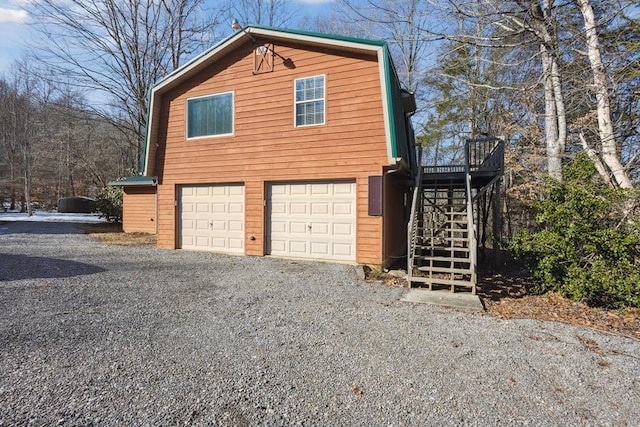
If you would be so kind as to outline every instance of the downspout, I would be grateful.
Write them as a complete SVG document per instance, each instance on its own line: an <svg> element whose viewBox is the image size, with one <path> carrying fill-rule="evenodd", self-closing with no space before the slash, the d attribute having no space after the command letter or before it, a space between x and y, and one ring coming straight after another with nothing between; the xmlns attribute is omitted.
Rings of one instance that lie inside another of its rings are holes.
<svg viewBox="0 0 640 427"><path fill-rule="evenodd" d="M158 182L154 183L155 187L155 230L156 238L157 240L158 232L158 211L159 213L158 204L158 188L157 183Z"/></svg>

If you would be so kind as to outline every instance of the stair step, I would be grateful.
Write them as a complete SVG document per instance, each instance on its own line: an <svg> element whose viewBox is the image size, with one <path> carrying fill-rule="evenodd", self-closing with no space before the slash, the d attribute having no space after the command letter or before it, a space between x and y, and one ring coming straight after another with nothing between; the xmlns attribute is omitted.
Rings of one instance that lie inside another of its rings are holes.
<svg viewBox="0 0 640 427"><path fill-rule="evenodd" d="M427 227L424 226L424 224L418 224L417 230L418 229L439 229L446 230L445 226L449 225L449 229L462 230L467 231L467 227L468 223L460 221L447 221L449 222L442 223L436 222L432 222L433 226ZM464 228L460 227L454 228L452 227L457 225L464 225L465 227Z"/></svg>
<svg viewBox="0 0 640 427"><path fill-rule="evenodd" d="M449 237L437 237L437 236L433 239L449 242L468 242L469 238ZM426 236L419 236L419 235L415 237L424 241L430 241L431 239L430 237Z"/></svg>
<svg viewBox="0 0 640 427"><path fill-rule="evenodd" d="M430 250L437 251L466 252L470 252L469 248L467 247L458 247L442 246L420 245L416 245L415 248L417 250Z"/></svg>
<svg viewBox="0 0 640 427"><path fill-rule="evenodd" d="M416 276L411 276L409 279L410 282L417 282L429 284L438 284L456 286L460 286L469 287L473 288L475 285L471 281L463 280L442 279L436 278L430 277L432 278Z"/></svg>
<svg viewBox="0 0 640 427"><path fill-rule="evenodd" d="M465 263L470 263L470 259L468 257L462 258L451 257L435 256L421 255L417 255L419 256L414 256L414 259L431 260L429 261L440 262L444 262Z"/></svg>
<svg viewBox="0 0 640 427"><path fill-rule="evenodd" d="M470 268L465 269L453 268L442 267L432 266L428 267L424 266L425 267L416 267L420 271L435 273L443 273L470 275L472 272Z"/></svg>
<svg viewBox="0 0 640 427"><path fill-rule="evenodd" d="M462 227L458 228L448 227L450 228L438 227L422 227L418 226L416 230L423 231L427 231L448 232L454 232L458 233L462 232L467 233L468 231L467 227L462 228Z"/></svg>

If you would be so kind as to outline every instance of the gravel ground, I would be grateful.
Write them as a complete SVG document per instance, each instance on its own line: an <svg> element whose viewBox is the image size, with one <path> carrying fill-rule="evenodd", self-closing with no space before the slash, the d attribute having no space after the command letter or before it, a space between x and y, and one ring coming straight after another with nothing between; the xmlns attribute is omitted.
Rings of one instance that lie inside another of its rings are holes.
<svg viewBox="0 0 640 427"><path fill-rule="evenodd" d="M407 289L357 280L354 266L135 247L103 246L80 233L75 223L0 223L0 425L294 425L563 425L640 425L640 342L571 325L529 320L501 320L429 305L417 305L399 301Z"/></svg>

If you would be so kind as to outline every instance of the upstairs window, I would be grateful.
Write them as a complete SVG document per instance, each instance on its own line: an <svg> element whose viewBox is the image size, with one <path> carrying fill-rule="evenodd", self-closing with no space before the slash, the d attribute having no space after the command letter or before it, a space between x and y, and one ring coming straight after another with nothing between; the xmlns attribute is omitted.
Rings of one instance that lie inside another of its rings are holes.
<svg viewBox="0 0 640 427"><path fill-rule="evenodd" d="M202 97L187 99L187 139L211 136L230 135L233 133L233 92L229 92Z"/></svg>
<svg viewBox="0 0 640 427"><path fill-rule="evenodd" d="M295 80L295 127L302 126L325 124L325 76L315 76L312 77Z"/></svg>

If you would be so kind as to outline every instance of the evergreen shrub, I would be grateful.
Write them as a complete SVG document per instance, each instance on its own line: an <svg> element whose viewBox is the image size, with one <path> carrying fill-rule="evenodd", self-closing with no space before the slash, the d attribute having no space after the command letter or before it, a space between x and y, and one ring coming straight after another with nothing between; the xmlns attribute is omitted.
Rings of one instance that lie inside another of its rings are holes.
<svg viewBox="0 0 640 427"><path fill-rule="evenodd" d="M516 257L524 261L535 277L542 283L538 291L555 291L575 301L581 301L593 306L600 306L612 308L640 307L640 231L634 211L639 199L636 192L611 188L603 182L590 159L584 154L578 154L566 170L564 181L548 180L542 197L532 205L537 210L536 221L538 228L533 231L523 231L516 235L510 247Z"/></svg>
<svg viewBox="0 0 640 427"><path fill-rule="evenodd" d="M96 199L96 208L108 222L120 223L122 219L123 203L123 192L121 187L106 186L102 189Z"/></svg>

